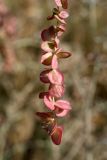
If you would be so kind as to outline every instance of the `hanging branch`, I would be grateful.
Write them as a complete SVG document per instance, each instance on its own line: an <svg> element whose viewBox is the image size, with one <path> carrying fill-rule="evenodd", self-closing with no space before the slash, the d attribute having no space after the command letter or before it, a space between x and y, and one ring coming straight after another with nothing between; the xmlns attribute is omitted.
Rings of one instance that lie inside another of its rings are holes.
<svg viewBox="0 0 107 160"><path fill-rule="evenodd" d="M41 63L47 67L40 73L40 80L44 83L49 85L48 91L42 92L39 94L39 98L44 100L43 101L45 105L45 107L50 111L46 112L37 112L36 115L40 117L42 122L42 128L44 128L47 132L51 138L54 144L59 145L61 142L62 137L63 127L57 124L57 118L63 117L66 116L71 109L71 107L70 103L66 100L59 99L64 95L65 90L64 85L64 76L62 72L60 71L59 66L59 60L62 59L67 58L71 56L71 53L64 51L60 47L60 39L61 35L65 32L66 28L66 23L65 19L68 18L69 14L66 10L68 7L68 1L66 0L55 0L56 6L56 8L53 8L53 12L52 15L47 18L47 20L56 20L56 25L52 25L42 31L41 34L42 43L41 44L42 54L41 59Z"/></svg>

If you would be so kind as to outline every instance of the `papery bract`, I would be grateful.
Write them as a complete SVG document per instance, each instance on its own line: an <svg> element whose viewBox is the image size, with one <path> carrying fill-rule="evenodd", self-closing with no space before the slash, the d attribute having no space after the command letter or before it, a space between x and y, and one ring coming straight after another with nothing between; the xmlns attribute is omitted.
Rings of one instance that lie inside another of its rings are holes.
<svg viewBox="0 0 107 160"><path fill-rule="evenodd" d="M65 100L58 100L55 102L55 106L56 106L62 109L66 110L70 110L71 108L71 107L69 102Z"/></svg>
<svg viewBox="0 0 107 160"><path fill-rule="evenodd" d="M47 107L49 108L47 109L54 110L55 113L57 117L62 117L66 115L71 109L70 103L67 101L63 100L59 100L55 101L52 97L48 96L44 96L44 103L46 106Z"/></svg>
<svg viewBox="0 0 107 160"><path fill-rule="evenodd" d="M51 84L50 83L49 90L49 94L53 97L59 98L63 96L64 94L64 90L65 90L63 85Z"/></svg>
<svg viewBox="0 0 107 160"><path fill-rule="evenodd" d="M62 73L58 70L56 69L54 69L48 73L48 77L51 83L53 84L62 85L64 82L64 77Z"/></svg>
<svg viewBox="0 0 107 160"><path fill-rule="evenodd" d="M51 65L52 60L52 56L53 56L52 52L48 52L44 54L41 56L41 63L48 66L49 65Z"/></svg>
<svg viewBox="0 0 107 160"><path fill-rule="evenodd" d="M64 110L57 108L56 107L55 113L56 111L56 116L59 117L63 117L67 115L69 111L70 110Z"/></svg>

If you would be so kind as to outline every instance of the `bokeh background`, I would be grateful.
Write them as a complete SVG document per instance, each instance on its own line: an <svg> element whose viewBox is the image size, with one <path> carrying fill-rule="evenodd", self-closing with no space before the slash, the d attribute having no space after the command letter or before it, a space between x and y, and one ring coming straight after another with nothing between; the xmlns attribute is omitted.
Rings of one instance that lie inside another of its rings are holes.
<svg viewBox="0 0 107 160"><path fill-rule="evenodd" d="M0 0L0 160L107 160L107 0L69 0L69 10L70 16L68 19L67 30L61 40L62 48L73 53L71 58L61 61L60 68L64 73L65 77L65 85L66 89L65 98L69 100L72 104L72 111L67 117L60 120L60 123L64 125L64 130L62 144L58 146L53 145L48 136L41 128L39 120L35 115L35 111L43 111L44 107L42 102L38 97L39 93L47 87L39 81L39 75L43 67L40 63L40 58L41 54L40 47L40 31L50 25L50 22L46 22L46 17L50 15L54 4L52 0Z"/></svg>

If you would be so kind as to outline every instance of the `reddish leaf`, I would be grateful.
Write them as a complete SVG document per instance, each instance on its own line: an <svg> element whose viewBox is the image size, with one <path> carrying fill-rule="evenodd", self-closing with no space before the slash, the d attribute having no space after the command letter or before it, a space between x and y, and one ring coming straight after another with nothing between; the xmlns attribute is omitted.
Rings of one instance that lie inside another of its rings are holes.
<svg viewBox="0 0 107 160"><path fill-rule="evenodd" d="M40 74L40 80L45 83L50 83L50 81L48 77L48 73L52 70L50 69L49 69L42 71Z"/></svg>
<svg viewBox="0 0 107 160"><path fill-rule="evenodd" d="M62 127L55 127L55 128L52 134L51 135L52 142L57 145L59 145L61 143L62 137L62 131L63 131Z"/></svg>
<svg viewBox="0 0 107 160"><path fill-rule="evenodd" d="M60 51L62 52L57 52L58 59L59 58L67 58L71 56L72 54L70 52L66 52Z"/></svg>
<svg viewBox="0 0 107 160"><path fill-rule="evenodd" d="M68 0L61 0L62 6L65 10L66 9L68 8Z"/></svg>
<svg viewBox="0 0 107 160"><path fill-rule="evenodd" d="M41 33L41 37L43 41L49 41L50 39L55 37L55 30L54 26L50 26L49 28L42 31Z"/></svg>
<svg viewBox="0 0 107 160"><path fill-rule="evenodd" d="M41 37L43 41L46 41L47 40L48 42L49 38L49 33L47 29L43 30L41 33Z"/></svg>
<svg viewBox="0 0 107 160"><path fill-rule="evenodd" d="M43 96L49 95L49 92L42 92L39 94L39 98L42 99L45 97Z"/></svg>

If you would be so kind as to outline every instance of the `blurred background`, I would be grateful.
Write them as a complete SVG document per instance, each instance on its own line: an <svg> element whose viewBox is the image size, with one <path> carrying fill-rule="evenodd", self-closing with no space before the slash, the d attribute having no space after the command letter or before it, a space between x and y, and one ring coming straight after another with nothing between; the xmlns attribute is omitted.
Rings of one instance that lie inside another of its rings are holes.
<svg viewBox="0 0 107 160"><path fill-rule="evenodd" d="M58 146L53 145L45 131L41 129L40 123L38 119L35 115L35 111L43 111L45 107L44 107L42 102L38 97L39 92L45 90L46 86L39 81L39 75L43 67L40 63L40 58L41 54L40 47L40 31L50 25L50 22L46 22L46 16L51 15L51 11L54 4L54 0L7 0L0 0L0 160L107 160L107 15L107 0L69 0L69 9L70 17L68 18L67 29L61 40L61 45L64 50L69 51L73 53L71 58L61 61L60 68L63 72L65 76L65 82L66 92L64 98L68 99L72 104L72 111L66 118L62 118L59 123L64 125L64 130L62 144Z"/></svg>

